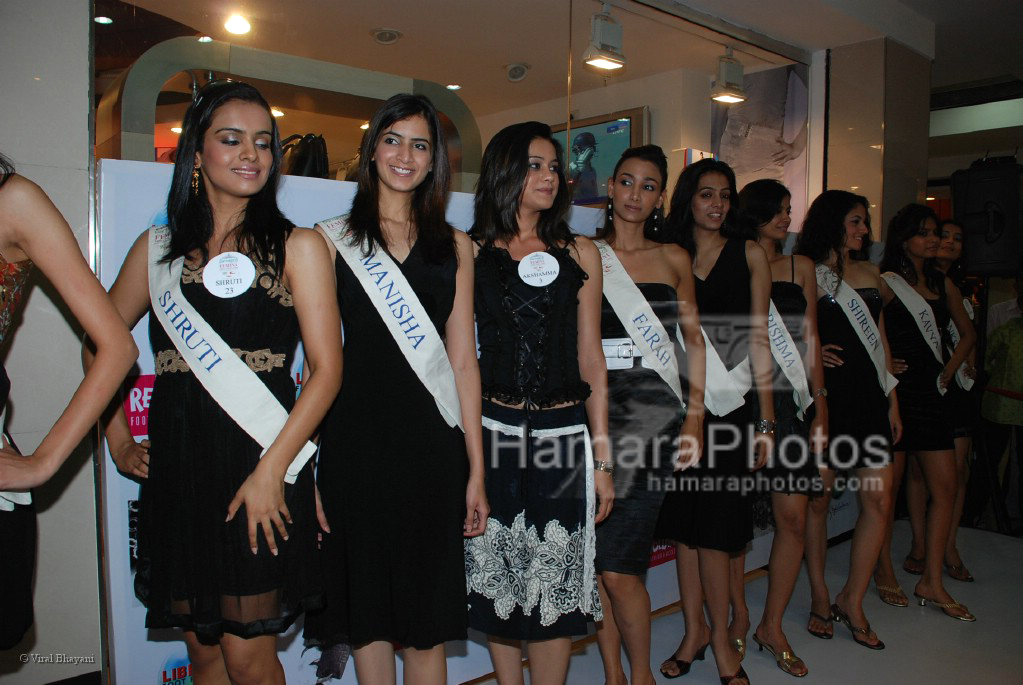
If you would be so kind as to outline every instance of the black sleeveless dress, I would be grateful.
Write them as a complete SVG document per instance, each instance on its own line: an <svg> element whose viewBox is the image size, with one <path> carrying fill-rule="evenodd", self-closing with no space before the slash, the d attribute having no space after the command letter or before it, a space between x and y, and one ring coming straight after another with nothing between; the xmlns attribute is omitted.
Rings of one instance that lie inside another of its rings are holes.
<svg viewBox="0 0 1023 685"><path fill-rule="evenodd" d="M656 538L673 540L691 547L713 549L734 553L740 551L753 537L752 500L748 492L752 485L748 481L752 464L749 439L753 417L751 389L743 405L721 418L706 412L704 454L697 465L676 474L669 485L656 528ZM696 296L702 326L725 366L729 371L748 357L751 305L751 274L745 257L745 240L728 239L706 280L695 278Z"/></svg>
<svg viewBox="0 0 1023 685"><path fill-rule="evenodd" d="M825 294L818 300L818 327L821 345L834 344L843 348L839 353L844 363L834 368L825 367L825 385L828 389L829 421L829 445L827 461L831 469L878 468L890 462L891 431L888 416L888 399L881 387L873 361L861 342L838 301L830 294ZM880 293L875 287L855 290L866 305L875 323L879 320L883 305Z"/></svg>
<svg viewBox="0 0 1023 685"><path fill-rule="evenodd" d="M321 559L327 606L307 616L305 636L325 646L347 641L356 646L383 639L404 647L425 649L450 640L465 639L467 626L465 577L463 572L462 539L468 466L463 432L445 423L432 396L414 372L347 263L339 255L335 259L338 298L344 327L344 376L341 391L323 423L317 478L323 505L332 533L323 535ZM440 263L427 262L417 241L399 267L442 337L454 304L457 261L454 255Z"/></svg>
<svg viewBox="0 0 1023 685"><path fill-rule="evenodd" d="M285 500L293 519L286 542L277 535L278 557L271 554L261 531L258 537L258 552L254 555L249 548L246 511L240 508L232 522L224 523L228 504L258 463L262 448L220 408L189 369L155 316L150 312L149 335L155 358L156 376L149 410L150 472L140 489L139 559L135 581L135 593L148 609L146 625L151 628L178 627L195 632L203 642L215 641L226 632L244 637L284 632L302 610L318 605L322 600L315 560L317 529L311 464L304 468L294 484L285 486ZM290 374L299 332L291 293L257 264L257 276L248 290L236 298L222 299L210 294L202 284L202 270L183 267L181 293L289 411L295 402L295 384Z"/></svg>
<svg viewBox="0 0 1023 685"><path fill-rule="evenodd" d="M921 334L912 314L897 296L884 307L887 337L893 358L904 359L908 368L898 376L899 384L897 389L903 430L901 441L893 446L893 451L928 451L954 449L953 430L955 426L948 397L939 393L936 382L946 363L945 344L941 344L943 361L939 362ZM943 292L938 299L924 299L930 306L936 324L946 340L950 315Z"/></svg>
<svg viewBox="0 0 1023 685"><path fill-rule="evenodd" d="M677 396L654 369L648 368L635 357L633 368L608 370L609 431L614 462L615 502L610 516L597 527L596 567L599 572L608 571L638 575L646 573L658 514L665 494L665 486L673 471L678 436L684 416ZM637 283L638 288L674 342L679 309L675 289L664 283ZM605 297L602 302L601 335L603 339L620 339L629 337L618 316Z"/></svg>

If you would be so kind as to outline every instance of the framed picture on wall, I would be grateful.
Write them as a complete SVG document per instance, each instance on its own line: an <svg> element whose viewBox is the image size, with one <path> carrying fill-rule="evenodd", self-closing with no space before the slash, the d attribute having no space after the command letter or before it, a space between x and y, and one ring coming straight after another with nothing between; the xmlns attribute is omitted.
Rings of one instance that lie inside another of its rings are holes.
<svg viewBox="0 0 1023 685"><path fill-rule="evenodd" d="M620 156L627 148L645 144L649 134L649 109L644 106L579 120L552 126L556 138L560 140L566 151L567 165L565 176L571 188L573 205L602 206L607 199L607 182Z"/></svg>

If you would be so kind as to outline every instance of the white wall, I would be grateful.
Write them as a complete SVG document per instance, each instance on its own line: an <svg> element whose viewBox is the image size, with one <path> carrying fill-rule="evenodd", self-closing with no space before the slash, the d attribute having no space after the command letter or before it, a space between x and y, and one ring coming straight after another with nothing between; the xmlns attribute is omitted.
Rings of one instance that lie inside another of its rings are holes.
<svg viewBox="0 0 1023 685"><path fill-rule="evenodd" d="M86 0L4 0L0 5L0 111L0 150L15 162L18 172L42 186L68 220L84 251L88 244L90 137L89 132L91 67L90 50L90 3ZM97 539L92 454L88 445L78 451L52 482L35 493L39 517L39 550L35 591L36 626L21 645L0 654L0 679L7 685L37 685L100 669L101 664L99 615ZM32 452L50 428L81 379L80 342L63 309L51 299L52 288L37 275L19 327L4 360L12 381L9 427L16 442L25 453ZM21 653L94 657L96 664L20 664Z"/></svg>
<svg viewBox="0 0 1023 685"><path fill-rule="evenodd" d="M643 78L619 83L609 76L607 87L572 94L571 106L577 120L647 105L650 110L649 142L661 146L669 157L669 195L674 180L682 168L681 155L671 153L682 148L710 149L710 77L704 73L688 69L679 69ZM477 118L484 146L503 127L521 121L536 120L555 125L566 121L566 97L562 97L521 108Z"/></svg>

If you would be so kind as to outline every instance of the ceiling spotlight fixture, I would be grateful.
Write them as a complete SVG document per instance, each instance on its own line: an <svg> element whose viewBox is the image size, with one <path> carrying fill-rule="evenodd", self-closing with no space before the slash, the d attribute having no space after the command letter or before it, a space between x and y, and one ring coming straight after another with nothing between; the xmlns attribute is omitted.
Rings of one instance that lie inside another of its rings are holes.
<svg viewBox="0 0 1023 685"><path fill-rule="evenodd" d="M378 44L385 45L390 45L395 43L404 35L399 31L395 29L385 28L378 28L371 30L370 34Z"/></svg>
<svg viewBox="0 0 1023 685"><path fill-rule="evenodd" d="M446 88L453 91L459 90L463 87L462 86L458 84L448 84L447 83Z"/></svg>
<svg viewBox="0 0 1023 685"><path fill-rule="evenodd" d="M181 133L183 129L179 126L175 126L170 129L172 133L179 134Z"/></svg>
<svg viewBox="0 0 1023 685"><path fill-rule="evenodd" d="M622 48L622 28L610 15L611 8L610 3L604 1L602 11L593 15L591 19L591 39L589 45L583 55L583 61L592 67L603 70L616 70L625 66L626 61Z"/></svg>
<svg viewBox="0 0 1023 685"><path fill-rule="evenodd" d="M747 98L743 88L743 65L733 57L732 48L726 46L726 54L719 57L717 78L711 90L711 99L726 104L733 104L742 102Z"/></svg>
<svg viewBox="0 0 1023 685"><path fill-rule="evenodd" d="M369 122L367 121L360 125L360 129L363 130L368 130L369 126Z"/></svg>
<svg viewBox="0 0 1023 685"><path fill-rule="evenodd" d="M523 80L526 76L530 68L529 64L521 63L515 63L505 66L508 80L512 82L517 82Z"/></svg>
<svg viewBox="0 0 1023 685"><path fill-rule="evenodd" d="M250 23L243 17L239 15L233 15L224 23L224 28L228 31L234 34L245 34L249 32L251 28Z"/></svg>
<svg viewBox="0 0 1023 685"><path fill-rule="evenodd" d="M113 19L109 17L105 16L97 16L93 19L95 23L104 25L108 25L113 23Z"/></svg>
<svg viewBox="0 0 1023 685"><path fill-rule="evenodd" d="M275 106L271 108L271 114L275 117L282 117L284 116L284 112L279 108Z"/></svg>
<svg viewBox="0 0 1023 685"><path fill-rule="evenodd" d="M932 196L929 196L925 197L926 202L927 201L935 201L936 199L937 198Z"/></svg>
<svg viewBox="0 0 1023 685"><path fill-rule="evenodd" d="M198 38L197 41L201 43L205 43L212 42L213 39L209 36L203 35Z"/></svg>

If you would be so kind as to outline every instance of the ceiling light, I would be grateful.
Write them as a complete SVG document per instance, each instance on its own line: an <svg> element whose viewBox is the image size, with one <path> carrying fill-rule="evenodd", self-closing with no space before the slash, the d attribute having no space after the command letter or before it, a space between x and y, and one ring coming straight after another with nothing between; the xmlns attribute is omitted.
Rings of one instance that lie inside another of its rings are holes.
<svg viewBox="0 0 1023 685"><path fill-rule="evenodd" d="M937 198L930 196L928 196L924 199L927 201L935 201L936 199Z"/></svg>
<svg viewBox="0 0 1023 685"><path fill-rule="evenodd" d="M284 113L280 108L276 107L271 107L271 114L275 117L283 117Z"/></svg>
<svg viewBox="0 0 1023 685"><path fill-rule="evenodd" d="M446 89L454 91L459 90L463 87L462 86L458 84L447 84Z"/></svg>
<svg viewBox="0 0 1023 685"><path fill-rule="evenodd" d="M175 126L170 129L172 133L179 134L182 132L182 127L178 126Z"/></svg>
<svg viewBox="0 0 1023 685"><path fill-rule="evenodd" d="M711 90L711 98L716 101L727 104L733 104L742 102L747 98L743 88L743 65L732 56L732 51L731 47L726 47L726 54L719 57L717 78Z"/></svg>
<svg viewBox="0 0 1023 685"><path fill-rule="evenodd" d="M94 18L94 22L100 24L104 25L108 25L113 23L113 19L109 17L103 16L97 16Z"/></svg>
<svg viewBox="0 0 1023 685"><path fill-rule="evenodd" d="M514 63L506 66L506 74L509 81L516 82L523 80L526 76L530 68L529 64L521 63Z"/></svg>
<svg viewBox="0 0 1023 685"><path fill-rule="evenodd" d="M201 36L196 40L201 43L205 43L212 42L213 39L209 36Z"/></svg>
<svg viewBox="0 0 1023 685"><path fill-rule="evenodd" d="M369 126L369 121L365 122L360 126L360 129L364 130L368 130Z"/></svg>
<svg viewBox="0 0 1023 685"><path fill-rule="evenodd" d="M604 2L602 11L593 15L591 19L591 40L583 56L583 61L590 66L603 70L616 70L625 66L626 61L622 48L622 28L610 15L610 3Z"/></svg>
<svg viewBox="0 0 1023 685"><path fill-rule="evenodd" d="M399 31L395 29L383 28L377 28L370 31L370 33L376 42L382 45L390 45L395 43L404 35Z"/></svg>
<svg viewBox="0 0 1023 685"><path fill-rule="evenodd" d="M251 27L249 22L243 17L239 15L232 15L223 26L228 31L235 34L245 34L249 32Z"/></svg>

